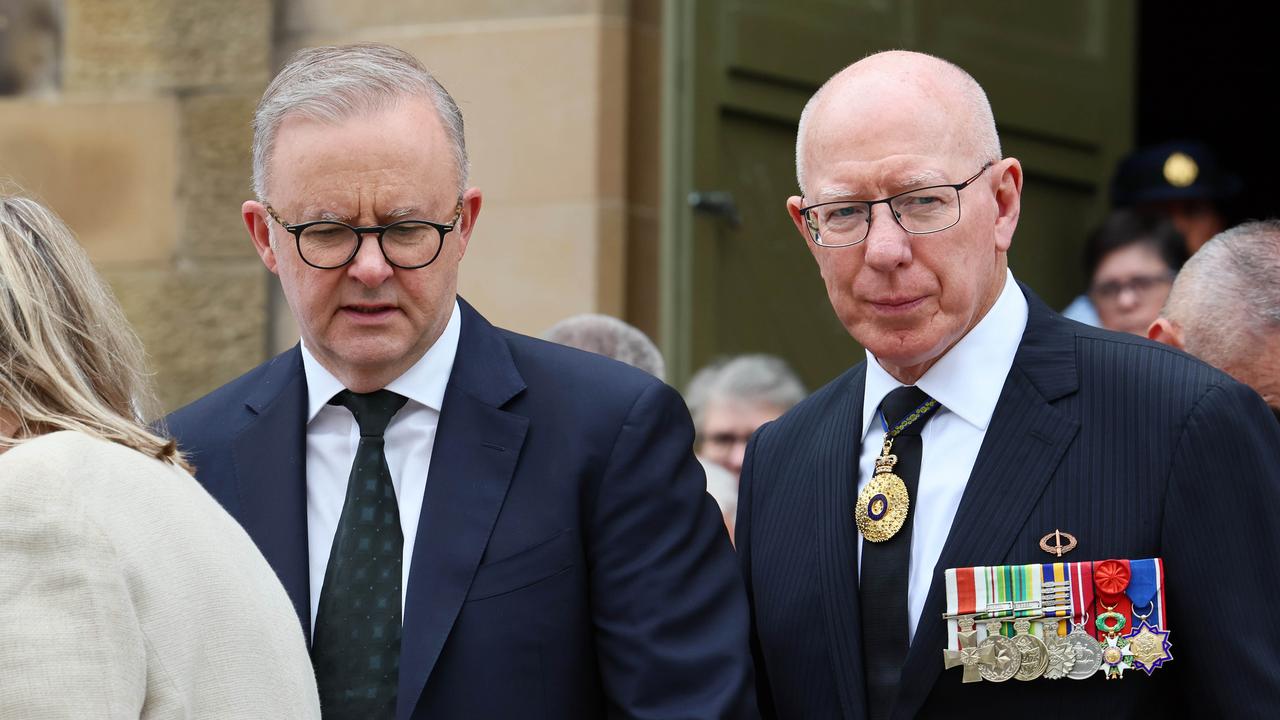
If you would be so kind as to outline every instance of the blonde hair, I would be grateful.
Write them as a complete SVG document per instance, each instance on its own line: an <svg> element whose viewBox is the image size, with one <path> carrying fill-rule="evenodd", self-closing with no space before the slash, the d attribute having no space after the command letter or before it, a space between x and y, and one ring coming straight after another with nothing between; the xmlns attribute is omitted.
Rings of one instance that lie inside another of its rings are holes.
<svg viewBox="0 0 1280 720"><path fill-rule="evenodd" d="M74 430L129 447L146 455L188 468L173 442L154 433L138 416L156 407L142 345L105 282L98 275L68 227L57 216L34 200L0 192L0 367L0 409L14 415L20 427L13 438L0 434L0 448L9 448L36 436L60 430Z"/></svg>

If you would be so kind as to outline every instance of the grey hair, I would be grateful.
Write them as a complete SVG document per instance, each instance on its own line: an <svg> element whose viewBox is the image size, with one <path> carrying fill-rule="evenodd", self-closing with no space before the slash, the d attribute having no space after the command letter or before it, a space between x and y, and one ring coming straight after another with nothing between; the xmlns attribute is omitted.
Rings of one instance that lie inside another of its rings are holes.
<svg viewBox="0 0 1280 720"><path fill-rule="evenodd" d="M1257 351L1256 343L1262 336L1280 331L1280 218L1243 223L1216 235L1185 263L1173 285L1161 315L1183 328L1186 351L1217 367L1228 366L1249 353Z"/></svg>
<svg viewBox="0 0 1280 720"><path fill-rule="evenodd" d="M411 54L388 45L370 42L304 49L296 52L267 88L256 109L253 121L253 190L260 202L266 199L269 165L279 127L286 117L297 115L322 122L333 123L359 115L391 107L404 98L421 97L431 99L451 145L456 168L459 195L465 190L469 171L462 114L456 102L434 76Z"/></svg>
<svg viewBox="0 0 1280 720"><path fill-rule="evenodd" d="M733 400L755 405L771 406L785 412L806 397L807 392L803 384L785 361L775 356L764 354L746 354L720 360L700 370L691 378L685 393L685 399L696 426L701 426L703 416L710 403L721 400Z"/></svg>
<svg viewBox="0 0 1280 720"><path fill-rule="evenodd" d="M581 314L564 319L548 329L544 336L546 340L602 355L639 368L661 380L665 379L665 363L660 351L650 338L639 329L619 319L607 315L595 314Z"/></svg>
<svg viewBox="0 0 1280 720"><path fill-rule="evenodd" d="M990 103L981 85L967 72L950 61L922 53L909 53L941 64L944 73L950 75L948 79L953 89L959 92L967 121L971 131L972 148L965 148L976 154L978 162L997 161L1003 157L998 133ZM825 95L849 73L856 72L856 68L864 62L876 60L887 54L903 54L901 50L873 53L848 66L828 79L807 102L801 113L797 129L795 155L796 178L800 191L804 194L804 147L807 125L813 113Z"/></svg>

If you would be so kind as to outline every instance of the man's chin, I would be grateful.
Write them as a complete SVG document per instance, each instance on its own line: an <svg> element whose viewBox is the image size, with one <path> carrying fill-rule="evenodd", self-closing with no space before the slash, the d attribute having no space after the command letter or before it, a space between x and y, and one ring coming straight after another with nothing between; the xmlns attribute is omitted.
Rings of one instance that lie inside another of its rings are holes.
<svg viewBox="0 0 1280 720"><path fill-rule="evenodd" d="M910 368L930 363L942 354L944 345L936 340L925 340L916 336L911 336L907 333L882 333L877 337L871 338L862 343L883 367Z"/></svg>

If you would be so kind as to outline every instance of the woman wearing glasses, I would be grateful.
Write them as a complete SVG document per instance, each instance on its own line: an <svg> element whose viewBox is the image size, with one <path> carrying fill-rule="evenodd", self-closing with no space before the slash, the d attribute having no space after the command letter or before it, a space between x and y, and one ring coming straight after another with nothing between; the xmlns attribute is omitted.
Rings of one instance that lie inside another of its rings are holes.
<svg viewBox="0 0 1280 720"><path fill-rule="evenodd" d="M215 717L222 718L319 718L316 688L300 625L284 590L246 534L189 475L187 465L173 444L141 422L136 414L150 404L141 346L109 292L66 227L49 210L26 198L0 196L0 717L59 718Z"/></svg>
<svg viewBox="0 0 1280 720"><path fill-rule="evenodd" d="M1167 218L1139 214L1129 210L1116 210L1111 213L1090 239L1086 249L1086 269L1091 280L1088 295L1097 311L1102 328L1145 336L1147 329L1156 318L1168 296L1174 276L1186 259L1185 241Z"/></svg>

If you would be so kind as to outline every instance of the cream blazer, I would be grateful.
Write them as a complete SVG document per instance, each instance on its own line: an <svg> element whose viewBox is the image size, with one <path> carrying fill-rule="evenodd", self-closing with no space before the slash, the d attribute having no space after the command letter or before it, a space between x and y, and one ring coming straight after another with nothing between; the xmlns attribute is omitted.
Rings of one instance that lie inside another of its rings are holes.
<svg viewBox="0 0 1280 720"><path fill-rule="evenodd" d="M130 718L320 718L316 685L299 621L283 587L246 533L187 473L122 446L73 432L59 432L35 438L0 455L0 718Z"/></svg>

